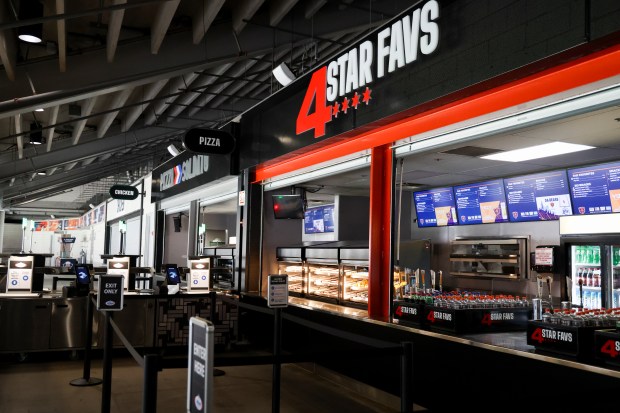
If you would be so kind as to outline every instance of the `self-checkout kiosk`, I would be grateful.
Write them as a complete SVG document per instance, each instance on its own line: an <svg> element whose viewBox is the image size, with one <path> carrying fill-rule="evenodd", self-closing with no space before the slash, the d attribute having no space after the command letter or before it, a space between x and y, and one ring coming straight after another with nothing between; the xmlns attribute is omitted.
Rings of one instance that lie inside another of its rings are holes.
<svg viewBox="0 0 620 413"><path fill-rule="evenodd" d="M34 257L32 256L10 256L8 264L6 283L6 293L9 294L13 293L15 294L32 293L33 289Z"/></svg>
<svg viewBox="0 0 620 413"><path fill-rule="evenodd" d="M210 289L210 268L211 260L208 258L189 259L189 273L187 283L187 291L206 291Z"/></svg>

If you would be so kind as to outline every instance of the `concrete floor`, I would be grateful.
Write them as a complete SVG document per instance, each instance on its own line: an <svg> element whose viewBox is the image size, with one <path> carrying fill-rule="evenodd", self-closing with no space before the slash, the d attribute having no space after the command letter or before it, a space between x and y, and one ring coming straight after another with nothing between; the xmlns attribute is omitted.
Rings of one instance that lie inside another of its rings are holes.
<svg viewBox="0 0 620 413"><path fill-rule="evenodd" d="M64 356L32 353L23 360L16 356L0 358L0 413L82 413L101 412L102 385L80 387L71 385L70 381L83 377L83 360L70 360L69 354ZM392 396L381 395L375 391L365 391L363 396L352 386L346 386L299 365L283 365L281 370L280 413L341 413L345 412L366 413L394 413L399 411L399 400ZM272 366L268 365L222 367L223 375L214 377L214 413L272 413ZM111 413L142 413L142 397L143 383L142 370L131 357L115 357L113 361L111 398ZM158 375L157 412L186 412L186 400L187 368L162 370ZM102 364L100 359L94 359L91 365L91 377L102 378Z"/></svg>

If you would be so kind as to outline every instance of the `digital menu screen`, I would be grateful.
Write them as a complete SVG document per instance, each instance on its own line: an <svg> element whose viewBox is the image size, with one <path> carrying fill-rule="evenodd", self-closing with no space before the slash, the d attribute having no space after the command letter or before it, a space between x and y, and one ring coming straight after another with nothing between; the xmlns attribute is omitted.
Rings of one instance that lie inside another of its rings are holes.
<svg viewBox="0 0 620 413"><path fill-rule="evenodd" d="M475 183L454 187L454 194L456 202L459 224L471 224L494 223L508 222L508 214L506 206L506 201L502 179L497 179L488 181Z"/></svg>
<svg viewBox="0 0 620 413"><path fill-rule="evenodd" d="M305 234L312 234L319 233L334 232L334 205L323 205L323 206L308 208L304 213L304 230Z"/></svg>
<svg viewBox="0 0 620 413"><path fill-rule="evenodd" d="M510 222L518 222L548 220L557 220L561 216L572 214L571 201L566 171L560 170L509 178L504 178L505 193L507 199Z"/></svg>
<svg viewBox="0 0 620 413"><path fill-rule="evenodd" d="M458 224L457 219L455 201L452 187L444 187L434 189L416 192L413 194L417 218L418 227L426 227L449 226Z"/></svg>
<svg viewBox="0 0 620 413"><path fill-rule="evenodd" d="M568 175L573 204L573 213L582 215L620 212L620 162L615 162L568 170Z"/></svg>

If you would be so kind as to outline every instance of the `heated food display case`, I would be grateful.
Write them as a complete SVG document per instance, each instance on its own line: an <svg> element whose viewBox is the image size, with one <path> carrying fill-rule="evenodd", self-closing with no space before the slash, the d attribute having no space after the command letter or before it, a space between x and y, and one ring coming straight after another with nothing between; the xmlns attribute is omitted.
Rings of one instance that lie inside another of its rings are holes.
<svg viewBox="0 0 620 413"><path fill-rule="evenodd" d="M368 303L369 249L367 244L363 244L355 245L351 244L340 248L340 261L342 273L342 294L341 299L344 304L349 305L358 305L363 307L367 307Z"/></svg>
<svg viewBox="0 0 620 413"><path fill-rule="evenodd" d="M308 287L307 294L309 298L321 300L335 303L339 303L340 277L339 248L331 243L314 246L305 248L306 266L308 273Z"/></svg>
<svg viewBox="0 0 620 413"><path fill-rule="evenodd" d="M303 246L291 246L289 247L277 247L276 252L276 256L278 263L278 274L284 274L288 275L288 286L290 295L300 297L305 296L307 289L307 277L304 260L305 258L304 253L305 251Z"/></svg>

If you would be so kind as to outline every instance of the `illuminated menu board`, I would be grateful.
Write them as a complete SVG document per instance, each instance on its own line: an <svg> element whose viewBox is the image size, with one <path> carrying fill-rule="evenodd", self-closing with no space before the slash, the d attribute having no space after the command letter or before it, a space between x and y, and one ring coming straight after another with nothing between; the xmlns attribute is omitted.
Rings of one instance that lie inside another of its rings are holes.
<svg viewBox="0 0 620 413"><path fill-rule="evenodd" d="M308 208L304 214L304 230L305 234L309 234L330 232L334 232L334 205L325 205L323 206Z"/></svg>
<svg viewBox="0 0 620 413"><path fill-rule="evenodd" d="M509 178L504 178L504 183L510 221L515 222L546 220L557 220L561 216L572 214L570 194L566 171L560 170Z"/></svg>
<svg viewBox="0 0 620 413"><path fill-rule="evenodd" d="M568 175L573 204L573 213L582 215L620 212L620 162L615 162L568 170Z"/></svg>
<svg viewBox="0 0 620 413"><path fill-rule="evenodd" d="M506 201L502 179L497 179L488 181L475 183L454 187L454 193L458 215L459 224L471 224L494 223L508 222L508 214L506 206Z"/></svg>
<svg viewBox="0 0 620 413"><path fill-rule="evenodd" d="M418 192L414 192L413 196L416 210L418 227L425 227L448 226L458 224L456 217L456 209L453 191L452 187L444 187Z"/></svg>

